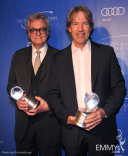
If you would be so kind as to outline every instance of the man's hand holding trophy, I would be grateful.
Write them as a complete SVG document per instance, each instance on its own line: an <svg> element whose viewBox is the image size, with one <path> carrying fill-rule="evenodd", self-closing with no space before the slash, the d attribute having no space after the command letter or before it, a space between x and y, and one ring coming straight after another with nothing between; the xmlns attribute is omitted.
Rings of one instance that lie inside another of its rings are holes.
<svg viewBox="0 0 128 156"><path fill-rule="evenodd" d="M98 110L99 98L97 94L93 93L87 94L86 92L84 101L85 103L85 108L78 108L77 112L75 117L76 117L74 121L74 123L78 126L82 128L84 128L88 129L88 127L86 127L85 120L89 114L90 114Z"/></svg>
<svg viewBox="0 0 128 156"><path fill-rule="evenodd" d="M28 105L28 110L35 109L39 106L40 102L41 101L36 100L35 97L34 97L30 95L25 93L26 92L22 90L24 89L20 88L22 87L16 86L12 88L10 92L10 94L13 99L17 100L21 99L22 101L26 101Z"/></svg>

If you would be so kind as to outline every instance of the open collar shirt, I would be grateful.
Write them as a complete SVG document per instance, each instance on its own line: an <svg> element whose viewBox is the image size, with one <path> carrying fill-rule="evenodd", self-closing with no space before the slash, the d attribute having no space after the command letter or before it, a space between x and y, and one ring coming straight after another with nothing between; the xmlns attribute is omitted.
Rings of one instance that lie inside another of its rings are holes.
<svg viewBox="0 0 128 156"><path fill-rule="evenodd" d="M86 93L90 93L92 92L91 77L91 43L89 39L87 43L85 46L84 45L82 52L80 48L75 47L74 43L72 42L71 48L72 50L72 56L74 72L75 77L76 91L77 96L78 108L83 107L81 108L85 108L85 104L84 101L85 95Z"/></svg>

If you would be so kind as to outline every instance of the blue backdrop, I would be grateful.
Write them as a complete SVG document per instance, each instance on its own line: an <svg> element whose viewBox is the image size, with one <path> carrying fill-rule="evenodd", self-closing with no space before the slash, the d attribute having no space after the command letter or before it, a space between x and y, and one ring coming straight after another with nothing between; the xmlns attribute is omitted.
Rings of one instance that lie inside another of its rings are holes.
<svg viewBox="0 0 128 156"><path fill-rule="evenodd" d="M6 88L11 60L12 56L16 50L29 46L29 41L26 32L25 26L26 20L28 15L34 12L41 12L47 15L50 21L51 29L51 34L48 43L55 48L62 49L67 46L70 42L66 33L66 17L69 10L75 6L82 4L88 6L92 12L94 16L95 28L94 32L92 36L92 40L96 42L112 46L114 48L126 82L126 87L128 87L128 31L128 0L78 0L53 0L46 0L48 1L40 0L0 0L0 155L8 154L9 155L15 155L14 127L15 121L15 107L11 104L7 95ZM128 121L128 96L127 94L124 103L117 116L118 133L119 145L115 153L117 155L128 156ZM63 150L63 156L65 155Z"/></svg>

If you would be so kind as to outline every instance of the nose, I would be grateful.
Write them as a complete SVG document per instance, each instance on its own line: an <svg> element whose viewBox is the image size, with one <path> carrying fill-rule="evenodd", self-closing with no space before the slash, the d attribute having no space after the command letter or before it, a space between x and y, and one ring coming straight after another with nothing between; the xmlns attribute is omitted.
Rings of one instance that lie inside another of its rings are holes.
<svg viewBox="0 0 128 156"><path fill-rule="evenodd" d="M79 24L78 29L79 31L83 31L83 24Z"/></svg>
<svg viewBox="0 0 128 156"><path fill-rule="evenodd" d="M37 35L41 35L40 30L39 28L36 34Z"/></svg>

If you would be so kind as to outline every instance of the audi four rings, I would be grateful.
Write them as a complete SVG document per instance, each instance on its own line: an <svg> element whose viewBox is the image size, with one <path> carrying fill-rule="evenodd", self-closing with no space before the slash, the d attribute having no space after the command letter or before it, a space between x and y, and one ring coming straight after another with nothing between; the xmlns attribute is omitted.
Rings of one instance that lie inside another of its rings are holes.
<svg viewBox="0 0 128 156"><path fill-rule="evenodd" d="M101 15L104 16L112 16L123 15L125 13L125 9L122 7L117 7L111 8L112 7L108 8L103 8L101 11Z"/></svg>

